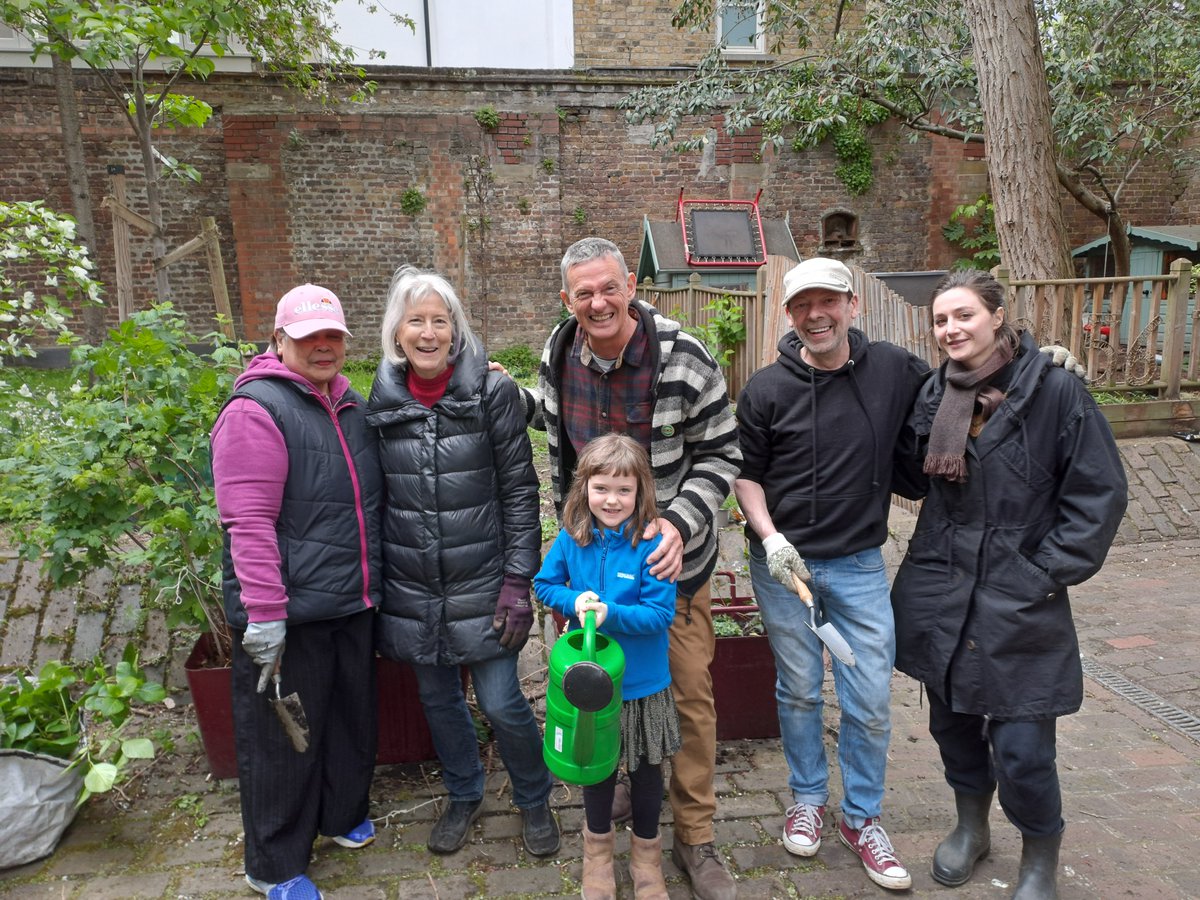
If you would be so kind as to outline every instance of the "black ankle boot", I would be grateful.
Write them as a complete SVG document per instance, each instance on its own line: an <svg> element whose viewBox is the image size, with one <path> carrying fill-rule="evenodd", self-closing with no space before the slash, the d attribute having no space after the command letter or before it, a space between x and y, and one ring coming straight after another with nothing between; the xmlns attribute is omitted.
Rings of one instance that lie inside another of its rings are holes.
<svg viewBox="0 0 1200 900"><path fill-rule="evenodd" d="M993 794L990 790L985 796L955 792L955 801L958 819L956 827L936 848L931 867L932 878L941 884L949 886L960 886L970 879L977 861L986 856L990 849L990 830L988 820Z"/></svg>
<svg viewBox="0 0 1200 900"><path fill-rule="evenodd" d="M1058 900L1056 881L1062 832L1053 835L1039 837L1023 836L1019 878L1012 900Z"/></svg>

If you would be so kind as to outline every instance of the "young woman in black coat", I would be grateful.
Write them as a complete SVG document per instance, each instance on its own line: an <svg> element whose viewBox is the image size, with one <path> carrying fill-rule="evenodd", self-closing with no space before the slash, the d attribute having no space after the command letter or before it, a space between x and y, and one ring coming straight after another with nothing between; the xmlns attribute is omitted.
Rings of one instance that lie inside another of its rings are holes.
<svg viewBox="0 0 1200 900"><path fill-rule="evenodd" d="M1056 898L1055 877L1064 822L1055 759L1056 719L1079 710L1082 700L1082 671L1067 590L1099 571L1126 507L1126 479L1111 430L1081 381L1039 352L1032 339L1006 324L1002 286L986 272L952 272L934 289L934 333L948 359L921 391L909 421L916 459L929 479L929 492L892 592L897 634L897 668L923 682L929 695L930 722L956 802L958 825L934 852L932 876L947 886L965 883L990 846L988 814L997 785L1001 809L1024 837L1016 900Z"/></svg>

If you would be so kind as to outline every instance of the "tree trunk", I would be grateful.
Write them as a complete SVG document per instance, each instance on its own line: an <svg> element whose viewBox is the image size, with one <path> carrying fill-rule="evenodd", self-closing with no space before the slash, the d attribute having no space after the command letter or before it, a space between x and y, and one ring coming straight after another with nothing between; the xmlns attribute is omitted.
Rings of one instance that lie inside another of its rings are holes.
<svg viewBox="0 0 1200 900"><path fill-rule="evenodd" d="M134 113L138 142L145 172L145 184L149 219L157 230L151 235L152 259L157 264L167 253L161 197L161 169L155 156L153 144L153 125L146 102L145 84L140 71L135 71L133 81ZM160 268L155 271L156 295L155 304L171 300L169 275L166 268Z"/></svg>
<svg viewBox="0 0 1200 900"><path fill-rule="evenodd" d="M88 250L90 256L95 261L96 235L90 186L82 141L75 90L74 73L70 62L57 54L50 54L52 68L60 115L60 131L67 168L73 215L76 221L78 239ZM84 337L87 342L94 345L103 340L105 316L103 307L83 303L81 310Z"/></svg>
<svg viewBox="0 0 1200 900"><path fill-rule="evenodd" d="M972 37L984 123L986 153L1001 258L1015 279L1070 277L1073 273L1056 172L1057 152L1052 129L1050 101L1033 0L964 0L964 9Z"/></svg>

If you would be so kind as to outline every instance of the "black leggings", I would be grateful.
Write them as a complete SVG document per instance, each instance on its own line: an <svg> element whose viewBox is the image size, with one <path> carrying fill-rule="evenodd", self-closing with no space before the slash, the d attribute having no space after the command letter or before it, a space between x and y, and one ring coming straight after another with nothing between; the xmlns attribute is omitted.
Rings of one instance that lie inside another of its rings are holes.
<svg viewBox="0 0 1200 900"><path fill-rule="evenodd" d="M648 840L658 837L664 782L661 765L652 765L642 756L636 769L629 772L633 831L637 837ZM612 809L617 775L616 770L606 780L595 785L583 787L584 808L588 830L594 834L605 834L611 830Z"/></svg>

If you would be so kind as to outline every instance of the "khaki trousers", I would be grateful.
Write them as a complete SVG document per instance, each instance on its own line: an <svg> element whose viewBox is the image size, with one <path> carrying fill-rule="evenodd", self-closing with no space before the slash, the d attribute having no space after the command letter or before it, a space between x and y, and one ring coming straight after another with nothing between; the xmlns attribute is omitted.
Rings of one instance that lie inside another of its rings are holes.
<svg viewBox="0 0 1200 900"><path fill-rule="evenodd" d="M715 640L711 610L711 589L707 584L690 598L678 593L676 614L669 630L669 658L673 693L679 715L682 745L672 760L669 794L674 816L674 832L677 840L690 846L714 841L713 821L716 809L714 781L716 742L716 716L709 665L713 659Z"/></svg>

